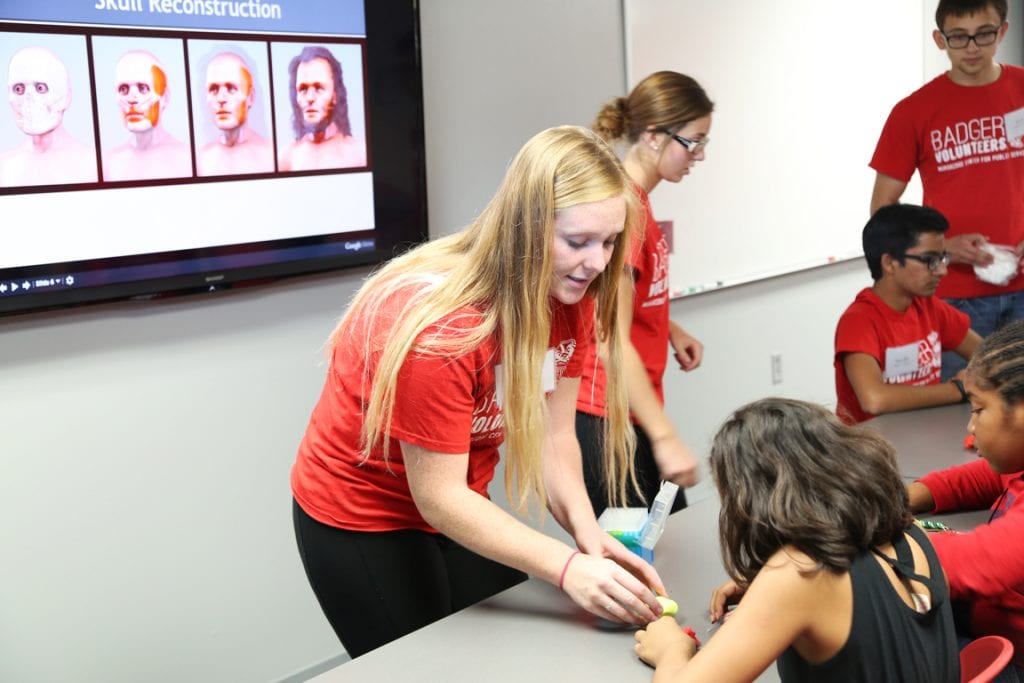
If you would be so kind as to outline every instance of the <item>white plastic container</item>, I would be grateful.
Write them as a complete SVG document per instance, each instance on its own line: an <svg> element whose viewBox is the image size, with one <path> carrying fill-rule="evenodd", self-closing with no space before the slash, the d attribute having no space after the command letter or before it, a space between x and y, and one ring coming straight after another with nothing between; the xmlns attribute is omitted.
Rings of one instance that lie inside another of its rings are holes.
<svg viewBox="0 0 1024 683"><path fill-rule="evenodd" d="M670 482L663 482L649 513L646 508L638 507L621 508L623 507L607 508L598 519L600 527L617 539L633 552L649 562L653 561L655 545L664 531L665 525L678 491L678 486Z"/></svg>

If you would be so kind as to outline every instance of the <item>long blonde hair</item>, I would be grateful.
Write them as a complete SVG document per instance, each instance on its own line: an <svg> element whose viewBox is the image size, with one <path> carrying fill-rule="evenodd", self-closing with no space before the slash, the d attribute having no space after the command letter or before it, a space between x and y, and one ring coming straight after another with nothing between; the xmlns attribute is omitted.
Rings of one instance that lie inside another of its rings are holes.
<svg viewBox="0 0 1024 683"><path fill-rule="evenodd" d="M502 405L506 444L505 488L508 499L524 510L532 495L545 502L541 454L548 416L540 372L550 340L551 321L549 301L553 272L551 253L556 210L620 196L627 200L626 226L603 273L592 282L588 292L595 299L599 329L608 348L608 436L605 460L620 501L624 499L626 483L635 481L630 454L634 436L629 422L625 387L621 380L621 346L615 323L618 283L631 231L639 216L639 204L630 181L613 151L595 133L578 126L550 128L532 137L514 158L497 193L476 220L461 232L423 244L390 262L366 282L330 338L330 347L347 341L359 321L371 317L400 290L405 298L380 349L369 349L369 333L364 335L366 357L380 352L372 383L363 393L362 453L366 459L376 447L383 447L386 460L398 373L408 353L454 355L469 351L494 334L499 334L504 385ZM437 334L422 334L443 319L447 323ZM473 307L473 317L451 315L468 306Z"/></svg>

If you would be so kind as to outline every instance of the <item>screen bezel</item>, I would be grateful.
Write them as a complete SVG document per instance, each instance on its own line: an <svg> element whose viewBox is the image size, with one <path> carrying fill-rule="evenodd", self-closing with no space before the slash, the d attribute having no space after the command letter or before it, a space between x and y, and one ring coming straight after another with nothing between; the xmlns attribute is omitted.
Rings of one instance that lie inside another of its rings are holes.
<svg viewBox="0 0 1024 683"><path fill-rule="evenodd" d="M0 282L60 276L73 272L114 273L123 268L149 270L152 276L106 284L0 296L0 316L130 299L149 299L216 291L223 289L275 281L294 276L377 264L428 238L423 110L418 7L416 0L368 0L365 4L366 38L365 50L367 122L366 131L370 147L375 226L372 232L353 232L150 254L94 259L87 261L42 264L0 269ZM19 188L19 193L36 193L45 201L47 188ZM371 248L347 249L346 245L372 238ZM67 32L69 28L35 25L33 30ZM14 25L0 21L0 32ZM116 187L101 190L116 193Z"/></svg>

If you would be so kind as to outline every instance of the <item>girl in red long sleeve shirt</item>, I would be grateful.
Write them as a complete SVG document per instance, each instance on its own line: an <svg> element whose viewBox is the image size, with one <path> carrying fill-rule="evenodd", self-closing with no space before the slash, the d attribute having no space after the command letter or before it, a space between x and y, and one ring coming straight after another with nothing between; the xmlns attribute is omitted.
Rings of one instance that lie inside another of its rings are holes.
<svg viewBox="0 0 1024 683"><path fill-rule="evenodd" d="M982 460L932 473L909 485L911 508L916 512L992 508L989 522L968 533L940 533L931 538L949 580L951 598L968 603L969 623L960 625L972 638L995 633L1013 641L1015 648L1014 663L1024 675L1024 556L1020 543L1024 536L1024 321L1017 321L1002 328L985 339L970 362L965 379L972 407L968 431L975 435L975 443Z"/></svg>

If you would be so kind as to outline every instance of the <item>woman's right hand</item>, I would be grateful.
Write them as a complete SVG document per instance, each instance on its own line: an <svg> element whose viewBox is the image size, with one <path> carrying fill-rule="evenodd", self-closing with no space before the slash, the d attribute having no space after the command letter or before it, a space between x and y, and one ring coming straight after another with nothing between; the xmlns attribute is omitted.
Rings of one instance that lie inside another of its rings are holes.
<svg viewBox="0 0 1024 683"><path fill-rule="evenodd" d="M608 620L642 626L656 620L660 615L662 610L654 592L629 571L610 559L581 553L573 558L566 569L562 585L564 591L579 605L589 612Z"/></svg>
<svg viewBox="0 0 1024 683"><path fill-rule="evenodd" d="M709 608L709 616L712 622L717 622L725 618L728 607L739 602L747 588L742 587L733 580L728 580L713 591Z"/></svg>

